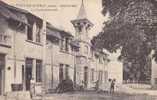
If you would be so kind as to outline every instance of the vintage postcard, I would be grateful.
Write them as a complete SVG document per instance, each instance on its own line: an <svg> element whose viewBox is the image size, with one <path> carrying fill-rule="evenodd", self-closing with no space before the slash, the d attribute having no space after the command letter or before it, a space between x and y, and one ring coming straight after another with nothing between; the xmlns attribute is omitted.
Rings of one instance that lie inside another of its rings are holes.
<svg viewBox="0 0 157 100"><path fill-rule="evenodd" d="M157 0L0 0L0 100L157 100Z"/></svg>

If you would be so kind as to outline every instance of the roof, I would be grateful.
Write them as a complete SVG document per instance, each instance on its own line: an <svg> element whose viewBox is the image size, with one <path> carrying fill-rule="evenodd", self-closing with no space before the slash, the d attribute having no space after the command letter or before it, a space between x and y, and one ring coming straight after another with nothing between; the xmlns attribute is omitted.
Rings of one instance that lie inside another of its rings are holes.
<svg viewBox="0 0 157 100"><path fill-rule="evenodd" d="M18 11L18 12L29 13L27 10L21 9L10 5L0 0L0 5L8 8L11 9Z"/></svg>
<svg viewBox="0 0 157 100"><path fill-rule="evenodd" d="M60 30L48 22L46 22L46 27L56 31L60 31Z"/></svg>
<svg viewBox="0 0 157 100"><path fill-rule="evenodd" d="M87 16L84 4L83 0L82 1L82 3L78 14L77 19L86 19L87 17Z"/></svg>
<svg viewBox="0 0 157 100"><path fill-rule="evenodd" d="M8 4L3 1L0 0L0 6L2 6L6 8L11 11L16 11L17 14L17 12L22 13L26 15L30 15L33 16L38 19L42 20L43 19L33 14L26 10L19 8L13 6ZM21 19L20 17L19 19ZM21 21L23 21L22 19Z"/></svg>
<svg viewBox="0 0 157 100"><path fill-rule="evenodd" d="M25 19L23 17L22 18L20 14L14 13L7 8L2 2L1 0L0 2L0 14L4 17L8 19L12 19L23 23L27 25L28 25Z"/></svg>
<svg viewBox="0 0 157 100"><path fill-rule="evenodd" d="M73 35L72 36L70 32L66 32L66 31L57 28L48 22L46 23L46 26L47 26L47 32L49 32L48 35L51 35L49 34L50 33L50 31L53 31L53 33L50 34L54 34L55 35L55 34L58 34L58 36L54 36L57 37L61 39L61 36L73 37ZM54 33L54 32L56 32ZM59 35L61 35L59 36ZM59 33L59 34L58 33Z"/></svg>
<svg viewBox="0 0 157 100"><path fill-rule="evenodd" d="M69 32L62 30L60 30L61 36L73 37L73 35Z"/></svg>
<svg viewBox="0 0 157 100"><path fill-rule="evenodd" d="M59 31L54 27L50 24L47 23L46 26L47 26L46 29L46 34L49 36L55 37L59 39L61 39L61 36Z"/></svg>
<svg viewBox="0 0 157 100"><path fill-rule="evenodd" d="M71 41L70 45L71 43L71 46L78 47L79 49L80 46L78 41Z"/></svg>
<svg viewBox="0 0 157 100"><path fill-rule="evenodd" d="M72 23L73 24L81 21L84 22L88 23L91 27L94 26L92 22L91 21L87 19L87 15L84 4L84 1L82 0L82 5L81 3L80 9L78 15L76 19L71 21Z"/></svg>

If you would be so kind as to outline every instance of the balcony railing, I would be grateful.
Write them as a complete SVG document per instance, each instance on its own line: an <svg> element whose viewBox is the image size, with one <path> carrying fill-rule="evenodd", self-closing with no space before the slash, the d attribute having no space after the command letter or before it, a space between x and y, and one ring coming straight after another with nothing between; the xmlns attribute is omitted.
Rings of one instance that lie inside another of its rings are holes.
<svg viewBox="0 0 157 100"><path fill-rule="evenodd" d="M11 39L9 35L4 34L0 34L0 45L7 46L11 46Z"/></svg>

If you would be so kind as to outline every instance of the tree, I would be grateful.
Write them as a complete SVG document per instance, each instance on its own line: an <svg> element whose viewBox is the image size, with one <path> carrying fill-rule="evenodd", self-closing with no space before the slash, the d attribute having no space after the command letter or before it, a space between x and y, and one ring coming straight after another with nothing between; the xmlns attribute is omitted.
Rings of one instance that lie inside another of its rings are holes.
<svg viewBox="0 0 157 100"><path fill-rule="evenodd" d="M153 50L157 51L156 47L157 41L157 1L155 0L103 0L103 10L102 12L105 16L107 12L108 13L110 14L110 19L107 23L106 21L102 32L100 32L97 36L93 38L92 43L92 44L98 48L104 48L108 50L110 53L115 52L119 49L121 49L121 54L118 59L123 61L130 62L132 66L129 69L129 73L131 73L129 77L132 77L129 79L139 81L150 80L151 71L150 67L150 63L148 66L148 64L150 61L150 55L152 50ZM157 52L155 52L154 56L157 60Z"/></svg>

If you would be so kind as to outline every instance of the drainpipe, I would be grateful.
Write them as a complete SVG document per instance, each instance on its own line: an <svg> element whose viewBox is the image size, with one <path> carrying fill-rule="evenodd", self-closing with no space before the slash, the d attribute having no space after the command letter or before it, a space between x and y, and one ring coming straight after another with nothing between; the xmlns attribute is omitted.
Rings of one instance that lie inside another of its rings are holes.
<svg viewBox="0 0 157 100"><path fill-rule="evenodd" d="M76 67L76 51L74 49L74 88L76 88L76 72L77 74Z"/></svg>
<svg viewBox="0 0 157 100"><path fill-rule="evenodd" d="M42 94L43 96L46 92L46 79L45 81L46 73L46 21L43 21L43 34L42 32L43 36L42 34L43 38L43 60L42 73Z"/></svg>
<svg viewBox="0 0 157 100"><path fill-rule="evenodd" d="M51 44L51 61L52 73L52 79L51 84L51 88L53 88L53 73L54 75L53 71L54 73L53 66L53 44Z"/></svg>

